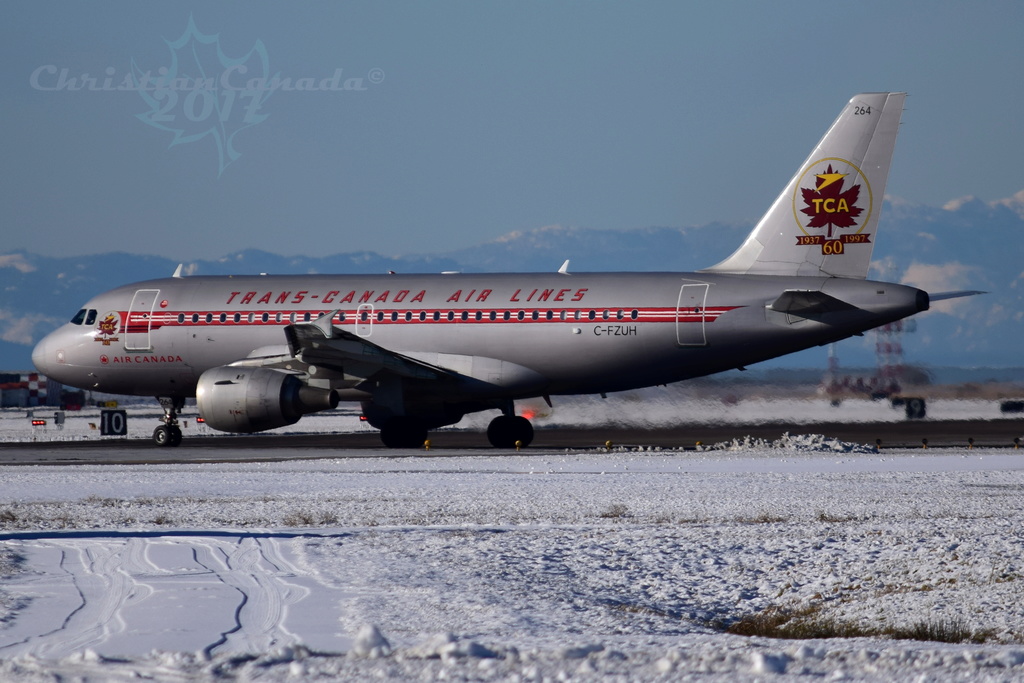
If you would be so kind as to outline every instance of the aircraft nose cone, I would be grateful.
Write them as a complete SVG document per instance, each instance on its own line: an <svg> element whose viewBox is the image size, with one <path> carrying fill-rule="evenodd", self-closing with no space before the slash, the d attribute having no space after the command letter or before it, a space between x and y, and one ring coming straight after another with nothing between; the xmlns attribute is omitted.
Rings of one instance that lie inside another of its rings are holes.
<svg viewBox="0 0 1024 683"><path fill-rule="evenodd" d="M39 372L45 375L50 375L51 371L57 360L52 338L48 335L37 343L32 352L32 363Z"/></svg>

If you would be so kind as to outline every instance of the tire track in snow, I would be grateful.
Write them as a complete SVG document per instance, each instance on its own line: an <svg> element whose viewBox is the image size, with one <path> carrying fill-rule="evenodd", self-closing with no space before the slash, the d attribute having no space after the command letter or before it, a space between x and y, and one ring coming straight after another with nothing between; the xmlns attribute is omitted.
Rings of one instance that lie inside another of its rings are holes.
<svg viewBox="0 0 1024 683"><path fill-rule="evenodd" d="M309 589L283 582L278 574L287 573L294 575L294 567L287 572L279 571L283 561L275 539L258 539L250 537L240 539L236 544L203 542L194 549L197 562L211 571L222 583L238 592L240 596L235 612L233 626L222 633L219 639L209 644L205 649L208 655L220 650L254 652L262 652L280 645L297 642L297 637L284 626L288 606L298 602L309 594ZM277 560L276 564L268 559L268 554Z"/></svg>
<svg viewBox="0 0 1024 683"><path fill-rule="evenodd" d="M121 568L123 557L131 546L140 544L138 538L122 544L90 544L76 543L60 549L62 577L57 577L57 582L65 584L64 589L67 615L58 627L46 632L29 635L17 642L0 646L0 651L15 645L24 644L40 657L61 657L73 652L100 646L126 631L126 623L121 616L124 609L145 600L153 592L150 587L136 582ZM47 599L45 594L34 598L35 602ZM37 549L53 544L37 544Z"/></svg>
<svg viewBox="0 0 1024 683"><path fill-rule="evenodd" d="M0 656L32 655L55 659L88 649L109 654L144 652L185 642L204 652L260 652L301 641L286 624L290 609L317 589L317 581L309 581L286 557L281 545L291 538L248 535L118 536L93 535L89 538L61 537L4 541L26 557L25 570L5 586L9 593L28 597L29 605L0 635ZM59 564L45 558L59 554ZM33 567L51 567L40 572Z"/></svg>

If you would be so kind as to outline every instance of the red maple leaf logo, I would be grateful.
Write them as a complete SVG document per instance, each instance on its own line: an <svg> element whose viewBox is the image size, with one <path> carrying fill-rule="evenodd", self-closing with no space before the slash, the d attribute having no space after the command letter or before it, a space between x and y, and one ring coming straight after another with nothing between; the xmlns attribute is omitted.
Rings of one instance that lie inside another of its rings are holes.
<svg viewBox="0 0 1024 683"><path fill-rule="evenodd" d="M815 175L818 180L814 189L800 188L806 206L801 211L812 219L806 224L806 228L828 228L828 237L832 239L833 229L854 227L858 224L855 219L862 213L863 209L856 206L861 186L857 184L843 192L844 178L848 175L835 172L830 163L825 173Z"/></svg>
<svg viewBox="0 0 1024 683"><path fill-rule="evenodd" d="M117 319L112 315L108 315L102 320L101 320L98 326L102 335L112 335L116 333L117 329Z"/></svg>

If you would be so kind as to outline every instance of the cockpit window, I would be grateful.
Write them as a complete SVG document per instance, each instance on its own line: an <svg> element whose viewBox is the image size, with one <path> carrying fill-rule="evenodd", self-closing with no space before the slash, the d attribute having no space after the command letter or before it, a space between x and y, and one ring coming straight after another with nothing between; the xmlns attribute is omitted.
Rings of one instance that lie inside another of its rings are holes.
<svg viewBox="0 0 1024 683"><path fill-rule="evenodd" d="M97 310L93 309L89 309L87 315L85 322L85 325L90 326L94 324L96 320L97 316Z"/></svg>
<svg viewBox="0 0 1024 683"><path fill-rule="evenodd" d="M87 313L87 309L80 309L71 320L71 324L79 325L83 324L85 317Z"/></svg>

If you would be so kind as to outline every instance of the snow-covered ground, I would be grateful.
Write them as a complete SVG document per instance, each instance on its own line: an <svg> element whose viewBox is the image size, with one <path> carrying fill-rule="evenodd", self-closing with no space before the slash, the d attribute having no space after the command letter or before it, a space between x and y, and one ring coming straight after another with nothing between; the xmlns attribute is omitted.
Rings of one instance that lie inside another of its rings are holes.
<svg viewBox="0 0 1024 683"><path fill-rule="evenodd" d="M799 437L781 442L699 452L538 452L500 456L488 451L269 463L231 464L0 467L0 681L276 680L345 679L553 681L558 680L1024 680L1024 455L1009 449L940 449L876 453L819 438ZM952 644L871 637L789 640L726 634L724 628L742 618L784 610L869 634L928 625L935 630L961 630L986 642Z"/></svg>

